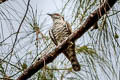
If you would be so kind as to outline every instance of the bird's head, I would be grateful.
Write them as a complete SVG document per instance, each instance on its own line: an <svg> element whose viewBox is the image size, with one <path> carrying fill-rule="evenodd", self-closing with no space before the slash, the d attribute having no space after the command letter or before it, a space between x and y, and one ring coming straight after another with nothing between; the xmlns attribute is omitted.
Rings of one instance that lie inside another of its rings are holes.
<svg viewBox="0 0 120 80"><path fill-rule="evenodd" d="M61 15L57 13L53 13L55 14L47 14L50 16L52 16L50 17L54 20L52 21L57 20L64 20L64 17Z"/></svg>

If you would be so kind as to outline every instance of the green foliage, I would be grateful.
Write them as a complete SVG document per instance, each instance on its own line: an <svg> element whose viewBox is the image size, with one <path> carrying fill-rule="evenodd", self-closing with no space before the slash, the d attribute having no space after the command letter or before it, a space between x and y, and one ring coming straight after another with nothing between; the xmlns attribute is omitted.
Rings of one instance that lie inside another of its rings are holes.
<svg viewBox="0 0 120 80"><path fill-rule="evenodd" d="M118 36L120 35L116 34L113 36L117 39L120 37Z"/></svg>
<svg viewBox="0 0 120 80"><path fill-rule="evenodd" d="M90 48L87 47L89 46L82 46L78 48L77 46L76 52L79 53L84 53L92 55L90 54L96 54L96 51L94 49Z"/></svg>
<svg viewBox="0 0 120 80"><path fill-rule="evenodd" d="M23 70L27 69L27 64L24 62L21 67L22 67Z"/></svg>

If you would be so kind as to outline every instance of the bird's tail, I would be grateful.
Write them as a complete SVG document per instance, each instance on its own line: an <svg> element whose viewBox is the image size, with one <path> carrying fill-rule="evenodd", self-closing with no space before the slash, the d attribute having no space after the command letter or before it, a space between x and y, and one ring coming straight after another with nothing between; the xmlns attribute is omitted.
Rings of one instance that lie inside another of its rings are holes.
<svg viewBox="0 0 120 80"><path fill-rule="evenodd" d="M80 71L80 69L81 69L78 61L76 57L75 50L75 44L70 44L70 46L68 46L68 48L63 52L64 54L68 59L71 63L72 65L73 70L76 71Z"/></svg>

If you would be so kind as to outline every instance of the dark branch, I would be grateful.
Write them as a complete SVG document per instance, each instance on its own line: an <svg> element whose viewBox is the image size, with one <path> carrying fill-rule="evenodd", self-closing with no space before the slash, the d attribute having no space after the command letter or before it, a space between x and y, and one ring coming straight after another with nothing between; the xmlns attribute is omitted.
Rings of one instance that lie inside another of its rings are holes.
<svg viewBox="0 0 120 80"><path fill-rule="evenodd" d="M104 5L102 5L90 15L82 26L80 26L80 28L72 33L68 38L68 39L64 41L59 45L52 51L47 55L38 61L37 61L31 66L27 69L19 76L17 80L25 80L32 76L34 74L40 69L44 67L44 65L45 65L53 61L63 50L67 48L68 41L70 40L74 41L81 37L87 30L88 32L88 28L89 30L91 26L95 24L93 23L96 23L109 9L110 11L110 8L114 5L117 0L105 0L107 1L102 4Z"/></svg>
<svg viewBox="0 0 120 80"><path fill-rule="evenodd" d="M7 0L0 0L0 4L6 1L9 1Z"/></svg>

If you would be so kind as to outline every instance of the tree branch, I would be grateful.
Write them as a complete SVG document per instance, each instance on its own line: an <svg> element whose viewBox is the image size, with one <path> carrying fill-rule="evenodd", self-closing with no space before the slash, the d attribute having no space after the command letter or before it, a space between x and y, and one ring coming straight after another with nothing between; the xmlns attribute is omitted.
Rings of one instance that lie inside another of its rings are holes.
<svg viewBox="0 0 120 80"><path fill-rule="evenodd" d="M96 23L109 9L110 11L110 8L114 5L117 0L107 0L99 7L101 8L99 8L92 13L87 19L81 27L80 25L80 28L72 33L68 38L59 45L52 51L47 55L41 59L37 61L27 69L19 76L17 80L25 80L32 76L34 74L40 69L44 67L44 65L46 65L54 60L63 50L67 48L67 45L69 40L74 41L81 37L87 30L88 32L88 28L89 30L91 26L95 24L93 23Z"/></svg>
<svg viewBox="0 0 120 80"><path fill-rule="evenodd" d="M7 0L0 0L0 4L6 1L9 1Z"/></svg>

